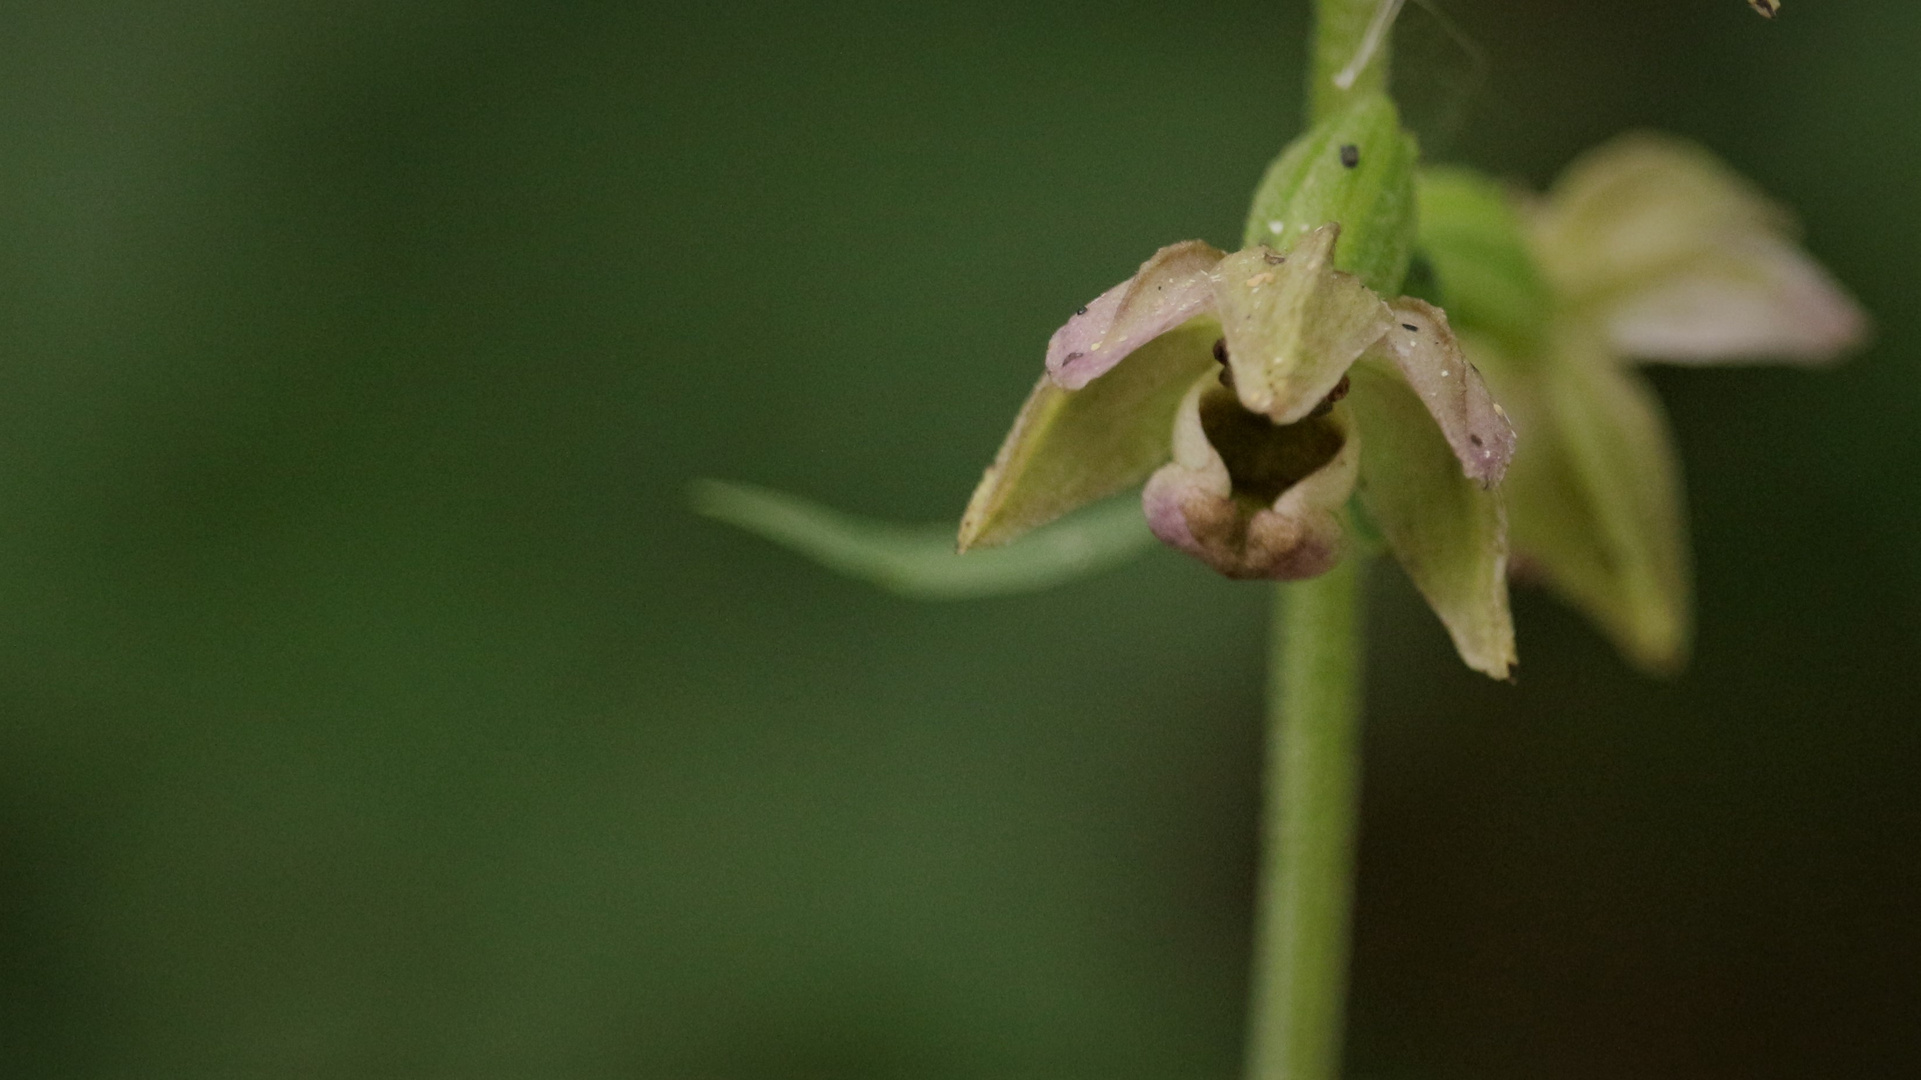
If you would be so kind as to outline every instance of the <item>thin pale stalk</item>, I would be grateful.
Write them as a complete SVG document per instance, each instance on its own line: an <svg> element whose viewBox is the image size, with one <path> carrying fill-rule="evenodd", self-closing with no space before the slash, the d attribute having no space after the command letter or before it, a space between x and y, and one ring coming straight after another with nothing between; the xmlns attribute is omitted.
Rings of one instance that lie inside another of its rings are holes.
<svg viewBox="0 0 1921 1080"><path fill-rule="evenodd" d="M1339 109L1346 101L1363 94L1386 91L1389 63L1387 33L1388 25L1383 25L1370 44L1370 29L1380 15L1390 24L1400 5L1399 0L1316 0L1316 20L1308 92L1310 122L1326 117Z"/></svg>
<svg viewBox="0 0 1921 1080"><path fill-rule="evenodd" d="M1324 576L1278 589L1271 650L1263 825L1247 1067L1248 1080L1334 1080L1340 1073L1361 772L1359 744L1363 658L1362 591L1366 560L1355 555Z"/></svg>

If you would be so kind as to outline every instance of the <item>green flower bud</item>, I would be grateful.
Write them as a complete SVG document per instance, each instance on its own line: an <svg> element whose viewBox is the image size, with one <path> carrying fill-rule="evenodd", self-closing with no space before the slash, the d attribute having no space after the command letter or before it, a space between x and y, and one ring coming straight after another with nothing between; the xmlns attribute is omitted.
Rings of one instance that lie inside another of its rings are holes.
<svg viewBox="0 0 1921 1080"><path fill-rule="evenodd" d="M1418 179L1419 223L1417 251L1427 259L1438 285L1440 302L1455 323L1492 338L1513 357L1537 355L1546 342L1554 302L1529 248L1526 228L1510 190L1468 169L1444 167L1423 169Z"/></svg>
<svg viewBox="0 0 1921 1080"><path fill-rule="evenodd" d="M1384 296L1398 295L1410 260L1416 220L1414 175L1419 149L1413 137L1401 128L1397 110L1385 95L1370 94L1357 99L1292 142L1267 170L1255 193L1243 239L1243 248L1263 246L1286 252L1313 231L1331 222L1342 226L1342 239L1334 267L1356 275L1365 286Z"/></svg>

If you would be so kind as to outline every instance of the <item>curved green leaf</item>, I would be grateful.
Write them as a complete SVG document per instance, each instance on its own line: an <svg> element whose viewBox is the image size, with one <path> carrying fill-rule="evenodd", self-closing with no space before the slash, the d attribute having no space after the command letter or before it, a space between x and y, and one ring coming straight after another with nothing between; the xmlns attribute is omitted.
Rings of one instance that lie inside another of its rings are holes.
<svg viewBox="0 0 1921 1080"><path fill-rule="evenodd" d="M695 484L690 496L696 511L777 543L830 568L907 597L926 600L954 600L1036 591L1100 572L1132 558L1156 542L1145 523L1137 498L1129 497L1114 500L1037 531L1009 546L957 555L952 525L906 526L851 516L789 494L750 485L703 479Z"/></svg>

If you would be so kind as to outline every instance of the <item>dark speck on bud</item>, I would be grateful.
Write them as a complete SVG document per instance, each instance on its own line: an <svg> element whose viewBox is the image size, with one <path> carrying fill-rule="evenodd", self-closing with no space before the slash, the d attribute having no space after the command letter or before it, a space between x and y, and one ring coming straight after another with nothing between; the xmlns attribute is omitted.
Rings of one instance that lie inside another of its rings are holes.
<svg viewBox="0 0 1921 1080"><path fill-rule="evenodd" d="M1088 310L1087 306L1082 306L1076 309L1076 316L1083 316L1087 314Z"/></svg>
<svg viewBox="0 0 1921 1080"><path fill-rule="evenodd" d="M1340 147L1339 153L1341 164L1345 167L1351 169L1357 167L1359 163L1360 155L1358 146L1354 144L1345 144Z"/></svg>
<svg viewBox="0 0 1921 1080"><path fill-rule="evenodd" d="M1412 324L1402 323L1401 325L1403 329L1412 332L1418 332L1419 328L1417 325Z"/></svg>

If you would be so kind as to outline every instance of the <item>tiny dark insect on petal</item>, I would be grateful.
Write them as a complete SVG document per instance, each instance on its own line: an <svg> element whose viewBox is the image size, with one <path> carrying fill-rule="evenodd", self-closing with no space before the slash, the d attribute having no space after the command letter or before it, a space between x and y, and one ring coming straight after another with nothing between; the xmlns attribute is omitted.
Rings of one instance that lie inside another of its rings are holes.
<svg viewBox="0 0 1921 1080"><path fill-rule="evenodd" d="M1469 434L1469 440L1471 444L1477 447L1483 446L1483 439L1477 434Z"/></svg>
<svg viewBox="0 0 1921 1080"><path fill-rule="evenodd" d="M1264 262L1268 265L1282 265L1285 261L1285 257L1271 251L1266 251L1263 255Z"/></svg>
<svg viewBox="0 0 1921 1080"><path fill-rule="evenodd" d="M1354 144L1345 144L1339 150L1340 160L1343 166L1350 169L1357 167L1360 159L1359 147Z"/></svg>
<svg viewBox="0 0 1921 1080"><path fill-rule="evenodd" d="M1416 332L1420 329L1417 325L1404 323L1400 325L1404 329L1411 332Z"/></svg>
<svg viewBox="0 0 1921 1080"><path fill-rule="evenodd" d="M1077 316L1081 316L1087 314L1088 310L1087 306L1082 306L1077 309L1076 314Z"/></svg>
<svg viewBox="0 0 1921 1080"><path fill-rule="evenodd" d="M1228 354L1226 349L1225 338L1220 338L1212 345L1212 356L1219 363L1224 365L1228 363Z"/></svg>

